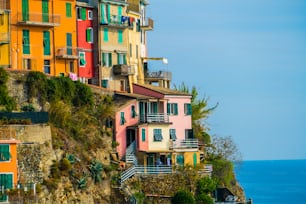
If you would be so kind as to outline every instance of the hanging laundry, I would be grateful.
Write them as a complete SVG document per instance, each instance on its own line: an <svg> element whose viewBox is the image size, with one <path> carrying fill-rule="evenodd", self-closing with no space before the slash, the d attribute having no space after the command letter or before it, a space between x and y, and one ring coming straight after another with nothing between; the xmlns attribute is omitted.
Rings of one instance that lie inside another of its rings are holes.
<svg viewBox="0 0 306 204"><path fill-rule="evenodd" d="M126 23L129 19L129 17L125 16L121 16L121 22L122 24L126 24Z"/></svg>
<svg viewBox="0 0 306 204"><path fill-rule="evenodd" d="M135 21L135 18L131 17L129 17L128 21L129 19L129 26L132 26L134 21Z"/></svg>
<svg viewBox="0 0 306 204"><path fill-rule="evenodd" d="M78 79L77 74L73 73L69 73L69 77L72 81L76 81Z"/></svg>

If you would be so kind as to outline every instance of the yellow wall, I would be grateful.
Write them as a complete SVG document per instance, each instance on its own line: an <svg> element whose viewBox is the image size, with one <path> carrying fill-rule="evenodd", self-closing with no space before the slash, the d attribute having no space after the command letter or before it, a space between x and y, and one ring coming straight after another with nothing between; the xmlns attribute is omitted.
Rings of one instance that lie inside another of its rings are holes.
<svg viewBox="0 0 306 204"><path fill-rule="evenodd" d="M6 68L10 66L10 50L9 33L9 19L10 15L8 11L0 10L0 67L6 67Z"/></svg>
<svg viewBox="0 0 306 204"><path fill-rule="evenodd" d="M149 144L148 151L154 151L158 152L169 151L170 138L169 131L169 125L165 124L159 124L153 125L155 124L151 124L149 125L148 126L148 136ZM162 141L154 141L154 133L153 135L154 129L161 129L162 133L163 139Z"/></svg>

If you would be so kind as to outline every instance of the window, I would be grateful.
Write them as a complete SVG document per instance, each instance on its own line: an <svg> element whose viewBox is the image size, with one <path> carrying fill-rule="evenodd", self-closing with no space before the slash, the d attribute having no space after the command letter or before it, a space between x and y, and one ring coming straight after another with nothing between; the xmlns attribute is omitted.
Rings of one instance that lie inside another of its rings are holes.
<svg viewBox="0 0 306 204"><path fill-rule="evenodd" d="M31 70L31 59L26 58L28 59L23 59L23 69L26 70Z"/></svg>
<svg viewBox="0 0 306 204"><path fill-rule="evenodd" d="M82 19L82 14L81 16L82 8L81 7L77 7L76 10L77 19L79 20Z"/></svg>
<svg viewBox="0 0 306 204"><path fill-rule="evenodd" d="M93 11L89 10L88 11L88 20L92 20L93 18Z"/></svg>
<svg viewBox="0 0 306 204"><path fill-rule="evenodd" d="M43 22L49 22L49 13L48 0L42 0L42 18Z"/></svg>
<svg viewBox="0 0 306 204"><path fill-rule="evenodd" d="M137 19L136 24L137 28L136 26L136 31L139 32L141 31L141 28L140 19Z"/></svg>
<svg viewBox="0 0 306 204"><path fill-rule="evenodd" d="M191 115L192 113L192 108L191 104L187 103L185 103L184 106L184 111L185 115Z"/></svg>
<svg viewBox="0 0 306 204"><path fill-rule="evenodd" d="M124 114L124 112L121 112L120 115L120 125L124 125L126 122Z"/></svg>
<svg viewBox="0 0 306 204"><path fill-rule="evenodd" d="M108 88L108 79L103 79L101 83L101 86L104 88Z"/></svg>
<svg viewBox="0 0 306 204"><path fill-rule="evenodd" d="M132 118L134 118L138 115L137 114L135 110L135 106L133 104L131 107L131 114Z"/></svg>
<svg viewBox="0 0 306 204"><path fill-rule="evenodd" d="M93 28L89 27L91 28L87 28L86 31L86 42L92 43L93 41Z"/></svg>
<svg viewBox="0 0 306 204"><path fill-rule="evenodd" d="M143 128L142 131L142 142L145 142L146 140L146 129Z"/></svg>
<svg viewBox="0 0 306 204"><path fill-rule="evenodd" d="M108 42L108 28L104 28L104 36L103 34L104 38L104 42Z"/></svg>
<svg viewBox="0 0 306 204"><path fill-rule="evenodd" d="M61 77L64 77L66 75L63 73L59 73L60 78Z"/></svg>
<svg viewBox="0 0 306 204"><path fill-rule="evenodd" d="M117 63L120 64L127 64L126 59L126 54L124 53L117 53Z"/></svg>
<svg viewBox="0 0 306 204"><path fill-rule="evenodd" d="M81 67L85 67L86 65L86 57L85 52L79 52L79 66Z"/></svg>
<svg viewBox="0 0 306 204"><path fill-rule="evenodd" d="M0 162L3 161L9 161L10 159L10 151L9 144L0 144Z"/></svg>
<svg viewBox="0 0 306 204"><path fill-rule="evenodd" d="M67 53L65 54L69 55L72 55L72 34L70 33L66 33L66 47L67 51L66 49Z"/></svg>
<svg viewBox="0 0 306 204"><path fill-rule="evenodd" d="M185 139L193 139L194 138L193 131L192 129L185 129Z"/></svg>
<svg viewBox="0 0 306 204"><path fill-rule="evenodd" d="M50 55L50 32L48 31L43 31L43 41L44 55Z"/></svg>
<svg viewBox="0 0 306 204"><path fill-rule="evenodd" d="M44 60L44 73L49 74L50 74L50 60Z"/></svg>
<svg viewBox="0 0 306 204"><path fill-rule="evenodd" d="M174 141L177 139L176 134L176 129L170 129L169 131L170 139L172 139Z"/></svg>
<svg viewBox="0 0 306 204"><path fill-rule="evenodd" d="M22 41L23 45L23 54L30 54L30 35L29 30L23 30L23 43Z"/></svg>
<svg viewBox="0 0 306 204"><path fill-rule="evenodd" d="M170 115L178 115L178 104L176 103L168 103L167 106L167 113Z"/></svg>
<svg viewBox="0 0 306 204"><path fill-rule="evenodd" d="M11 174L1 173L0 176L0 185L1 189L0 190L4 191L4 193L1 192L0 195L0 202L4 202L8 201L8 196L5 191L7 189L12 189L13 187L13 174Z"/></svg>
<svg viewBox="0 0 306 204"><path fill-rule="evenodd" d="M102 65L106 67L111 67L112 65L112 53L102 53Z"/></svg>
<svg viewBox="0 0 306 204"><path fill-rule="evenodd" d="M72 12L70 11L72 11L71 7L72 9L71 4L72 3L66 3L66 17L72 17Z"/></svg>
<svg viewBox="0 0 306 204"><path fill-rule="evenodd" d="M67 62L69 63L69 71L73 73L74 73L74 62L72 61Z"/></svg>
<svg viewBox="0 0 306 204"><path fill-rule="evenodd" d="M29 19L29 4L28 0L22 0L22 20L24 21L28 21Z"/></svg>
<svg viewBox="0 0 306 204"><path fill-rule="evenodd" d="M123 43L123 30L118 30L118 43L121 44Z"/></svg>
<svg viewBox="0 0 306 204"><path fill-rule="evenodd" d="M163 137L162 136L162 130L160 129L156 129L152 130L155 132L153 132L154 136L154 141L162 141Z"/></svg>

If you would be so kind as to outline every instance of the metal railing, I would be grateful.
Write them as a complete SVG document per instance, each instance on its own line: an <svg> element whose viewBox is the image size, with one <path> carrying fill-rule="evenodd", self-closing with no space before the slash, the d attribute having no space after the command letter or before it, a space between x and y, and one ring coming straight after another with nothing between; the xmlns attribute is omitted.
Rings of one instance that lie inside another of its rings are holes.
<svg viewBox="0 0 306 204"><path fill-rule="evenodd" d="M60 15L54 14L33 13L26 13L19 12L17 18L18 23L25 24L35 25L46 26L56 26L60 25Z"/></svg>
<svg viewBox="0 0 306 204"><path fill-rule="evenodd" d="M163 165L157 166L150 166L136 165L138 166L133 166L121 173L121 181L120 179L121 184L131 177L137 174L145 175L156 174L169 174L173 173L172 166Z"/></svg>
<svg viewBox="0 0 306 204"><path fill-rule="evenodd" d="M181 140L171 141L170 144L170 149L183 149L198 148L199 145L198 140L199 139L184 139L186 140Z"/></svg>
<svg viewBox="0 0 306 204"><path fill-rule="evenodd" d="M107 22L105 18L105 21L101 21L101 24L104 25L116 26L126 28L134 26L130 23L129 22L129 17L127 16L111 15L107 20Z"/></svg>
<svg viewBox="0 0 306 204"><path fill-rule="evenodd" d="M205 166L204 164L204 168L198 170L198 174L203 176L207 176L211 177L213 169L213 165L211 164L206 164Z"/></svg>
<svg viewBox="0 0 306 204"><path fill-rule="evenodd" d="M78 48L72 47L63 47L55 49L57 50L56 53L56 57L60 58L73 59L77 59L79 57L78 54Z"/></svg>
<svg viewBox="0 0 306 204"><path fill-rule="evenodd" d="M157 79L172 80L172 72L166 71L153 71L155 72L151 71L153 72L147 72L146 77L145 75L146 79Z"/></svg>
<svg viewBox="0 0 306 204"><path fill-rule="evenodd" d="M131 163L135 165L139 164L138 163L138 161L134 153L136 148L136 143L134 140L134 142L130 144L126 151L126 153L125 157L126 163Z"/></svg>
<svg viewBox="0 0 306 204"><path fill-rule="evenodd" d="M140 122L145 123L169 123L169 117L167 113L150 113L146 114L141 114L140 117Z"/></svg>

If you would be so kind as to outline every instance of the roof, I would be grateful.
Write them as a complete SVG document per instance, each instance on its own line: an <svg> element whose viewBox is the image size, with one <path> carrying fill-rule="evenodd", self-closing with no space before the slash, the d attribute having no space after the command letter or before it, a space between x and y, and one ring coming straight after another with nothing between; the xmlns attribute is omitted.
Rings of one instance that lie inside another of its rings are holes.
<svg viewBox="0 0 306 204"><path fill-rule="evenodd" d="M156 86L145 84L135 84L133 85L139 86L144 88L149 89L156 92L166 95L173 95L188 96L192 96L191 94L175 90L173 90L166 88Z"/></svg>
<svg viewBox="0 0 306 204"><path fill-rule="evenodd" d="M153 99L154 97L142 95L142 94L131 93L123 92L117 92L116 90L115 95L117 95L122 96L135 99Z"/></svg>

